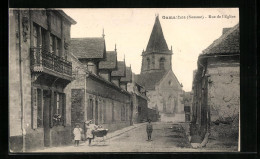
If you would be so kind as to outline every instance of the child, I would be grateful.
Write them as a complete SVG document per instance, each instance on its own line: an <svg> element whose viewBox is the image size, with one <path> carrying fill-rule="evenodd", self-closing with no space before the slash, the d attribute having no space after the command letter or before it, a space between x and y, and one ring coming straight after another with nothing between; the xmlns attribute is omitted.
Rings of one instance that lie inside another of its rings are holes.
<svg viewBox="0 0 260 159"><path fill-rule="evenodd" d="M86 126L86 137L89 141L89 146L91 146L91 140L94 139L93 131L97 129L96 125L94 124L93 123L91 119L89 122L84 122L86 123L85 128Z"/></svg>
<svg viewBox="0 0 260 159"><path fill-rule="evenodd" d="M146 128L148 139L147 141L153 141L151 140L151 136L153 129L153 124L152 126L151 121L152 120L148 119L147 127Z"/></svg>
<svg viewBox="0 0 260 159"><path fill-rule="evenodd" d="M75 143L75 146L79 146L79 142L81 139L81 135L82 129L81 129L79 124L76 124L76 126L73 131Z"/></svg>

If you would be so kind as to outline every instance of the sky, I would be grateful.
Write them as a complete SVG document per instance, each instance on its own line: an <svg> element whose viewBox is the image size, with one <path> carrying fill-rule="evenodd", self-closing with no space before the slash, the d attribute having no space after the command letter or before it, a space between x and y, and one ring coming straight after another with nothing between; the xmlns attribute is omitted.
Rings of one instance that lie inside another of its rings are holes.
<svg viewBox="0 0 260 159"><path fill-rule="evenodd" d="M169 49L172 47L173 52L172 61L172 69L179 81L183 86L183 91L191 91L192 88L193 72L197 67L197 61L199 54L211 44L215 40L221 36L223 27L224 28L232 27L239 23L239 8L147 8L141 9L143 8L107 9L100 9L80 8L72 9L67 8L62 10L77 22L77 24L71 26L71 38L96 37L102 37L103 31L104 30L107 51L111 51L115 49L115 44L116 44L118 56L118 60L123 60L125 55L126 65L131 66L132 70L135 74L139 74L141 70L141 62L142 58L141 54L143 49L145 50L155 21L155 15L159 13L159 18L166 41ZM175 16L177 19L166 19L166 16ZM194 16L199 18L189 18Z"/></svg>

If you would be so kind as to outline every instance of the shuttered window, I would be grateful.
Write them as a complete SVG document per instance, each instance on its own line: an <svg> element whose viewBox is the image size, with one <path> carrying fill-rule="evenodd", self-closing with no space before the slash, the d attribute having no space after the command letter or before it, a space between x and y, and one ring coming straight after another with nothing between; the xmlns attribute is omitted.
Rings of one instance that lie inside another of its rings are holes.
<svg viewBox="0 0 260 159"><path fill-rule="evenodd" d="M66 95L63 93L54 92L53 104L51 109L51 113L52 121L51 126L56 126L61 125L66 126Z"/></svg>
<svg viewBox="0 0 260 159"><path fill-rule="evenodd" d="M32 89L32 110L31 108L32 112L32 128L35 129L42 127L43 127L43 103L42 98L43 96L42 91L41 89L33 88Z"/></svg>

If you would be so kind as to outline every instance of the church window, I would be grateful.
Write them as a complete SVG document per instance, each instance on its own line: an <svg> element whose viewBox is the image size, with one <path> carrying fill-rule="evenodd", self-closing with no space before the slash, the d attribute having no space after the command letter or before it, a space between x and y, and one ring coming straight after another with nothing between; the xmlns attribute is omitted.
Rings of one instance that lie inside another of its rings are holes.
<svg viewBox="0 0 260 159"><path fill-rule="evenodd" d="M160 69L165 69L164 65L165 61L165 58L161 57L163 58L160 58L159 65Z"/></svg>
<svg viewBox="0 0 260 159"><path fill-rule="evenodd" d="M150 60L151 59L147 58L147 68L149 71L150 67Z"/></svg>

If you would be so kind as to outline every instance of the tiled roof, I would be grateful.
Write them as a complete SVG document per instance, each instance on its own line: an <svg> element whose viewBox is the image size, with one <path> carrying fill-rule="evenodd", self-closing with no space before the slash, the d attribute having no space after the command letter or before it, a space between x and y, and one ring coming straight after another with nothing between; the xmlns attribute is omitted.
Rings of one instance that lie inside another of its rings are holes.
<svg viewBox="0 0 260 159"><path fill-rule="evenodd" d="M142 53L145 54L153 52L162 53L164 52L171 53L169 49L168 48L166 41L164 37L161 25L159 19L158 15L155 20L155 21L152 32L150 36L150 38L145 52Z"/></svg>
<svg viewBox="0 0 260 159"><path fill-rule="evenodd" d="M111 69L116 69L117 65L117 53L114 51L107 51L106 53L106 57L104 61L100 61L99 64L99 69L108 69L113 70Z"/></svg>
<svg viewBox="0 0 260 159"><path fill-rule="evenodd" d="M240 48L239 50L240 42L240 36L239 23L232 28L227 31L228 30L225 30L223 35L212 43L211 45L202 52L202 55L215 54L225 54L240 53Z"/></svg>
<svg viewBox="0 0 260 159"><path fill-rule="evenodd" d="M140 85L145 87L145 89L150 90L154 90L157 83L158 82L163 78L166 72L167 71L159 71L157 72L146 73L140 74L135 76L136 83Z"/></svg>
<svg viewBox="0 0 260 159"><path fill-rule="evenodd" d="M111 76L116 77L124 77L126 72L126 68L125 63L124 61L118 61L117 64L117 69L111 72Z"/></svg>
<svg viewBox="0 0 260 159"><path fill-rule="evenodd" d="M72 38L70 42L70 52L72 52L77 58L82 59L98 58L101 59L105 57L105 42L104 38Z"/></svg>
<svg viewBox="0 0 260 159"><path fill-rule="evenodd" d="M131 67L126 67L126 76L121 78L121 82L131 82L132 80L132 74Z"/></svg>

